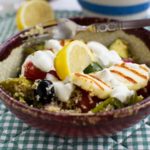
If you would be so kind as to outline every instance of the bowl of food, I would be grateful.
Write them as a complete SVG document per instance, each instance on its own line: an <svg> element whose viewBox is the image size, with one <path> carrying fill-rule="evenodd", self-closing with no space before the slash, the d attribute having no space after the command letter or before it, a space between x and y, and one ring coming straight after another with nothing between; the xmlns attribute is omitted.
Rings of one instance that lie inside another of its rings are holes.
<svg viewBox="0 0 150 150"><path fill-rule="evenodd" d="M150 100L149 96L150 84L149 85L150 71L149 67L150 65L150 46L149 42L150 38L150 33L148 30L142 29L127 30L125 31L120 30L112 32L95 33L87 32L80 32L72 39L62 39L64 40L48 39L36 43L32 42L28 45L24 45L25 35L32 33L28 30L21 32L11 38L1 45L0 50L0 98L9 110L25 122L30 125L48 133L65 137L67 136L74 137L89 137L110 135L127 128L137 123L142 119L149 115L150 111ZM83 25L87 25L98 22L103 22L107 21L106 19L92 18L74 18L73 20L77 23Z"/></svg>

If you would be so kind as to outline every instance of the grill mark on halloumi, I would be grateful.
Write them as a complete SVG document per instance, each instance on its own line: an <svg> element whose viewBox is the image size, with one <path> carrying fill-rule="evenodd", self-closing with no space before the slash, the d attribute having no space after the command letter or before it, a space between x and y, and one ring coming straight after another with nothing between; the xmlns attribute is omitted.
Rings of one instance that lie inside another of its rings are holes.
<svg viewBox="0 0 150 150"><path fill-rule="evenodd" d="M111 72L116 74L124 78L130 82L134 83L135 84L138 82L136 81L132 78L128 76L127 76L124 74L116 70L113 69L109 71L111 71Z"/></svg>
<svg viewBox="0 0 150 150"><path fill-rule="evenodd" d="M140 65L140 68L147 72L149 72L148 68L147 68L144 66Z"/></svg>
<svg viewBox="0 0 150 150"><path fill-rule="evenodd" d="M123 63L119 65L115 65L118 67L123 68L131 72L140 77L144 79L148 79L146 78L148 77L139 72L134 69L130 68L129 67L124 64L126 63Z"/></svg>
<svg viewBox="0 0 150 150"><path fill-rule="evenodd" d="M101 82L106 86L110 88L111 88L111 87L101 80L97 77L93 75L88 75L99 81L100 82Z"/></svg>
<svg viewBox="0 0 150 150"><path fill-rule="evenodd" d="M92 81L102 90L105 91L104 89L97 81L93 80L93 78L89 76L89 77L85 75L79 73L75 73L75 75L80 77L80 76L91 80Z"/></svg>

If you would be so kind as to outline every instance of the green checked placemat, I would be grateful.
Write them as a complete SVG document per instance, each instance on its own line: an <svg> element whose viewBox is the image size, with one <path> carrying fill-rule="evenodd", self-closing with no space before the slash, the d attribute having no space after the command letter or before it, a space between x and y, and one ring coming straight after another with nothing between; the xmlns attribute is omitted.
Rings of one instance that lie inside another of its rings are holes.
<svg viewBox="0 0 150 150"><path fill-rule="evenodd" d="M87 138L81 139L83 138L62 138L55 136L49 135L43 132L33 128L24 123L13 115L0 101L0 150L150 150L150 117L148 117L144 120L134 126L115 135L108 137ZM9 37L17 32L14 18L14 14L8 15L0 19L0 43ZM78 16L82 16L82 13L78 12L72 12L62 11L60 12L56 12L56 17L58 18Z"/></svg>

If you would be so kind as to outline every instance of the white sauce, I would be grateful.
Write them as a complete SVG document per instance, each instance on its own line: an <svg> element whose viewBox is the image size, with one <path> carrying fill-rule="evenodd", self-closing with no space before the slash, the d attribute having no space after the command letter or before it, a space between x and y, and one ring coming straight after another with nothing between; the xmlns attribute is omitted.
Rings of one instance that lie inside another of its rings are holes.
<svg viewBox="0 0 150 150"><path fill-rule="evenodd" d="M117 98L119 100L123 103L126 103L129 98L133 95L134 95L134 91L133 90L129 90L126 86L120 85L121 86L117 86L112 90L111 97Z"/></svg>
<svg viewBox="0 0 150 150"><path fill-rule="evenodd" d="M55 76L49 73L47 73L45 79L50 81L53 82L59 81Z"/></svg>
<svg viewBox="0 0 150 150"><path fill-rule="evenodd" d="M102 71L96 73L95 75L99 78L105 82L110 86L112 87L112 91L110 95L112 97L114 97L121 101L121 102L126 103L129 97L130 98L134 93L134 91L128 89L127 84L124 83L126 82L121 82L122 80L123 79L119 80L118 81L118 77L113 75L109 70L111 68L107 68L105 67L111 67L112 70L114 66L116 70L117 68L117 67L112 65L123 63L121 62L123 62L121 58L117 53L116 51L109 51L105 46L100 43L92 41L87 43L88 47L91 49L95 56L95 61L97 61L101 66L105 68ZM127 66L132 67L132 68L137 70L141 70L141 74L142 73L146 75L145 71L141 69L139 65L138 64L128 63L127 62ZM144 85L142 86L145 86L144 82L138 76L134 75L135 77L138 81L141 80L141 82L139 82L139 86L141 86L143 83ZM126 70L119 68L118 69L118 70L123 72L123 74ZM132 77L133 75L133 73L129 72L128 71L128 75ZM138 86L137 84L136 86ZM150 73L149 74L150 76Z"/></svg>
<svg viewBox="0 0 150 150"><path fill-rule="evenodd" d="M69 100L72 93L74 89L74 87L72 83L66 83L66 84L61 81L56 81L58 82L53 82L55 91L56 93L56 95L60 101L65 102Z"/></svg>
<svg viewBox="0 0 150 150"><path fill-rule="evenodd" d="M28 56L25 61L22 67L22 73L24 73L24 69L25 65L29 62L32 62L34 65L36 67L42 71L45 72L49 72L50 70L54 70L54 63L53 65L54 58L54 54L50 51L48 50L42 51L38 50L40 51L37 51L33 54Z"/></svg>
<svg viewBox="0 0 150 150"><path fill-rule="evenodd" d="M69 100L72 93L74 89L74 85L73 84L66 81L59 81L56 77L51 74L47 73L46 78L46 79L51 81L52 82L53 82L54 87L56 95L60 101L65 102L67 102Z"/></svg>
<svg viewBox="0 0 150 150"><path fill-rule="evenodd" d="M110 66L121 63L122 62L123 62L121 58L116 51L115 51L112 50L108 52L109 63L109 67Z"/></svg>
<svg viewBox="0 0 150 150"><path fill-rule="evenodd" d="M105 82L110 86L112 87L112 92L111 90L110 97L118 98L116 99L120 100L122 103L126 103L129 97L130 98L134 93L134 91L133 90L129 90L126 85L121 82L115 78L111 72L110 73L109 69L105 68L105 69L96 73L95 75L99 78Z"/></svg>
<svg viewBox="0 0 150 150"><path fill-rule="evenodd" d="M61 48L62 50L62 47L60 43L60 41L52 39L45 42L45 49L47 49L52 50L56 55Z"/></svg>
<svg viewBox="0 0 150 150"><path fill-rule="evenodd" d="M115 88L117 86L122 84L122 83L115 79L115 78L109 70L109 69L106 68L104 69L103 70L96 73L95 75L103 81L107 83L107 84L113 88Z"/></svg>
<svg viewBox="0 0 150 150"><path fill-rule="evenodd" d="M103 67L109 67L115 64L121 63L122 61L121 57L114 51L110 51L102 44L97 42L91 41L92 42L88 42L87 46L90 48L95 55L95 58L98 63Z"/></svg>

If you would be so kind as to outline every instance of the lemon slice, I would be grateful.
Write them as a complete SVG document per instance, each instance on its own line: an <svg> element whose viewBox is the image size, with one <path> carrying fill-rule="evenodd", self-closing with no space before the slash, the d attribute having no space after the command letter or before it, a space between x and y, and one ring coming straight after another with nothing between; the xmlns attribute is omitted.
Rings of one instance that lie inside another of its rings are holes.
<svg viewBox="0 0 150 150"><path fill-rule="evenodd" d="M17 13L16 20L17 28L20 30L28 28L36 25L40 23L44 22L48 20L54 19L54 14L52 9L48 2L41 0L34 0L30 1L24 2L20 8Z"/></svg>
<svg viewBox="0 0 150 150"><path fill-rule="evenodd" d="M73 73L77 72L81 72L92 62L93 58L93 56L90 50L85 43L81 41L76 40L71 42L60 50L56 56L54 62L55 68L58 75L62 80L67 79L65 78L69 76Z"/></svg>

